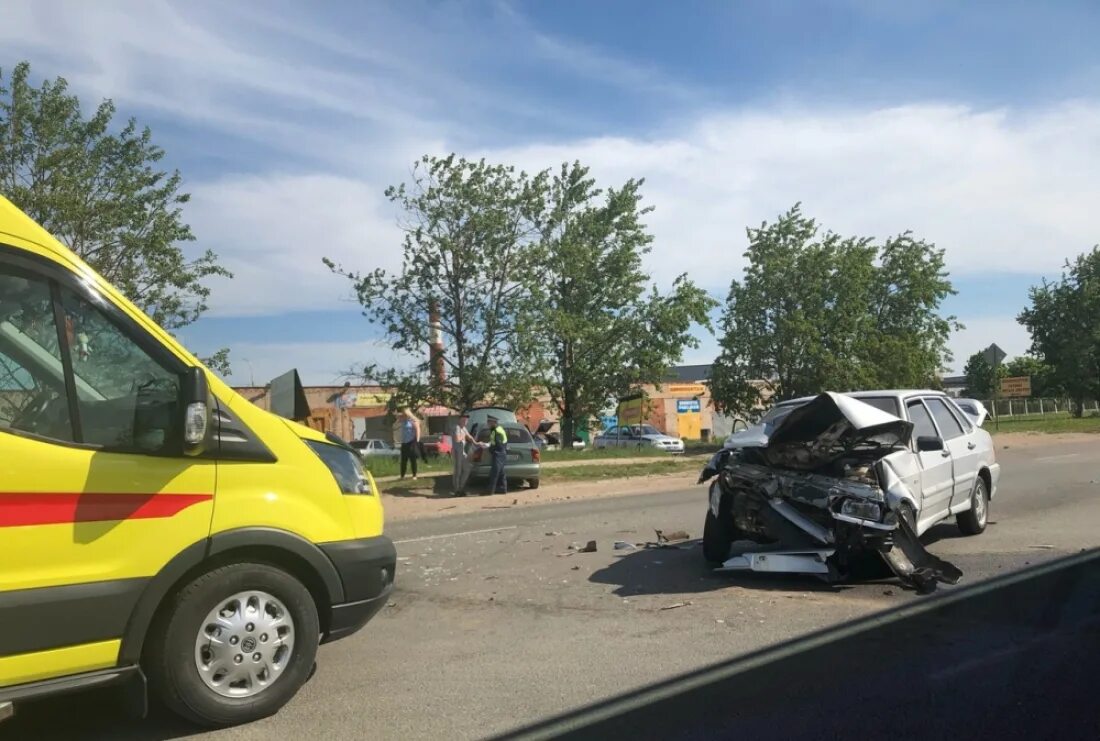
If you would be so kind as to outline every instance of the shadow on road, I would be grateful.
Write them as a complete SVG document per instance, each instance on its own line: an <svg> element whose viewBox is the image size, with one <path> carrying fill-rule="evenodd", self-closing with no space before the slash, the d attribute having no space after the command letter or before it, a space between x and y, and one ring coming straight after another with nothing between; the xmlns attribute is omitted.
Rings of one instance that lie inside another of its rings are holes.
<svg viewBox="0 0 1100 741"><path fill-rule="evenodd" d="M1100 655L1100 552L1093 550L833 627L632 692L498 737L511 739L704 738L817 739L821 738L894 739L950 738L968 734L997 739L1100 738L1100 714L1095 711L1095 663L1082 658Z"/></svg>
<svg viewBox="0 0 1100 741"><path fill-rule="evenodd" d="M589 578L590 582L615 586L614 594L621 596L704 593L734 586L769 591L839 592L851 588L844 584L829 584L811 575L777 574L764 574L748 572L715 572L703 559L700 541L690 541L678 548L655 548L624 551L608 566L593 573ZM861 576L872 579L890 575L879 570Z"/></svg>
<svg viewBox="0 0 1100 741"><path fill-rule="evenodd" d="M921 542L926 546L931 545L941 540L948 540L968 537L963 534L953 520L939 523L928 530L921 536Z"/></svg>
<svg viewBox="0 0 1100 741"><path fill-rule="evenodd" d="M140 720L127 715L118 688L108 687L19 705L15 718L0 726L0 739L23 739L39 741L69 741L75 739L94 741L166 741L198 733L199 729L165 710L154 706L146 719Z"/></svg>
<svg viewBox="0 0 1100 741"><path fill-rule="evenodd" d="M451 474L442 474L431 476L426 476L419 478L412 487L400 486L380 486L381 492L395 497L412 498L428 498L432 499L449 497L452 493L452 484L453 480Z"/></svg>

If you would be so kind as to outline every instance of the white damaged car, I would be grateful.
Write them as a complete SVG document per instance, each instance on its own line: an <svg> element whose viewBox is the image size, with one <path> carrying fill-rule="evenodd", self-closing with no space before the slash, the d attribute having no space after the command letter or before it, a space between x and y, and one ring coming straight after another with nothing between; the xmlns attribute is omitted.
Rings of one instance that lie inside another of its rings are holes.
<svg viewBox="0 0 1100 741"><path fill-rule="evenodd" d="M931 591L937 582L956 583L962 575L957 568L925 551L918 538L933 525L954 515L961 531L972 536L984 531L1000 474L990 436L939 391L870 391L847 394L827 393L776 405L756 427L732 435L700 475L700 483L716 478L710 487L703 542L706 560L730 570L813 573L829 579L845 578L849 565L858 555L876 551L898 576L923 591Z"/></svg>

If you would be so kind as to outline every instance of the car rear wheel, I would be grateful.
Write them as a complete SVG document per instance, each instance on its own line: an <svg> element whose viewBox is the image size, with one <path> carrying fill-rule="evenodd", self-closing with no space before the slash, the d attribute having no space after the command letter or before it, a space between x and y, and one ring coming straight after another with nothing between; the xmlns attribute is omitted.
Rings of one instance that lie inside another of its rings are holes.
<svg viewBox="0 0 1100 741"><path fill-rule="evenodd" d="M155 693L169 709L194 722L209 726L228 726L252 721L275 713L296 694L313 670L320 630L316 606L309 591L294 577L271 565L242 562L214 569L184 586L167 601L150 630L150 640L144 664Z"/></svg>
<svg viewBox="0 0 1100 741"><path fill-rule="evenodd" d="M984 479L978 476L971 497L971 505L970 509L957 515L957 523L961 531L966 535L977 535L983 533L986 527L988 518L989 501L987 489Z"/></svg>
<svg viewBox="0 0 1100 741"><path fill-rule="evenodd" d="M540 480L538 478L528 479L528 484L530 489L538 489L540 484Z"/></svg>

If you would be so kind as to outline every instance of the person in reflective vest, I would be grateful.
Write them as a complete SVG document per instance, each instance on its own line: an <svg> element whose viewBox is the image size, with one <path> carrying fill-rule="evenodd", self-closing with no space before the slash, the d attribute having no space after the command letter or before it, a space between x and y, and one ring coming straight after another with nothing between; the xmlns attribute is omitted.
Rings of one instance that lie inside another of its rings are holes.
<svg viewBox="0 0 1100 741"><path fill-rule="evenodd" d="M488 417L488 425L490 430L488 446L491 458L491 464L489 480L489 493L507 493L505 466L507 458L507 434L496 418Z"/></svg>

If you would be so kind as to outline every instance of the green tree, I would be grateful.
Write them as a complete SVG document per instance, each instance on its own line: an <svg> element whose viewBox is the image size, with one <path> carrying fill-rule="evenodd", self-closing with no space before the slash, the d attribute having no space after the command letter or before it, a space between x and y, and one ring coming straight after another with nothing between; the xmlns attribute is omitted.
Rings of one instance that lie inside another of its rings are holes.
<svg viewBox="0 0 1100 741"><path fill-rule="evenodd" d="M953 292L944 267L943 251L907 232L877 245L870 238L846 237L822 229L796 205L773 222L748 231L747 267L742 280L733 280L721 322L721 351L712 371L711 385L714 398L721 407L738 412L751 410L770 397L786 398L828 391L935 385L940 369L950 358L945 342L958 322L937 312L941 301Z"/></svg>
<svg viewBox="0 0 1100 741"><path fill-rule="evenodd" d="M667 295L648 285L651 280L642 265L642 256L649 252L652 239L642 220L651 209L641 207L641 180L629 180L620 188L598 189L586 166L575 163L562 165L558 174L541 173L537 179L547 200L536 220L540 238L537 251L538 269L530 274L530 328L543 364L539 382L559 411L564 445L571 446L576 424L583 424L613 400L640 384L659 384L669 367L680 359L684 347L698 345L689 331L694 323L709 327L708 311L717 304L683 275L677 277Z"/></svg>
<svg viewBox="0 0 1100 741"><path fill-rule="evenodd" d="M182 181L178 170L168 173L158 168L165 152L153 143L151 131L131 119L118 132L111 131L116 106L109 100L102 101L89 118L84 116L77 96L70 94L65 79L58 78L35 87L30 83L30 67L25 61L14 68L6 86L0 74L0 192L67 245L162 326L171 330L191 323L203 313L210 290L204 281L214 276L231 277L210 250L189 258L180 244L195 241L190 228L183 222L181 209L190 196L180 191Z"/></svg>
<svg viewBox="0 0 1100 741"><path fill-rule="evenodd" d="M368 365L357 372L396 390L391 406L435 404L462 409L490 400L515 406L531 397L534 355L527 345L529 334L525 321L528 296L525 277L533 268L534 215L541 200L536 182L510 167L451 156L443 157L424 156L413 168L411 183L388 188L385 195L403 211L403 262L395 274L379 268L363 273L348 270L325 257L322 261L336 273L351 280L366 319L381 329L394 349L415 358L407 368ZM442 358L446 378L441 384L433 382L428 351L432 333L428 310L433 304L438 308L440 333L446 350Z"/></svg>
<svg viewBox="0 0 1100 741"><path fill-rule="evenodd" d="M996 373L981 351L969 356L964 369L967 385L965 392L967 396L981 400L987 400L993 398L995 389L1000 379L1006 377L1006 366L1002 363L998 368Z"/></svg>
<svg viewBox="0 0 1100 741"><path fill-rule="evenodd" d="M1049 382L1062 390L1074 401L1074 416L1082 416L1085 400L1100 395L1100 247L1094 247L1090 252L1080 255L1072 262L1067 262L1060 281L1032 287L1029 293L1031 305L1020 313L1017 320L1028 329L1032 337L1031 353L1051 368Z"/></svg>

